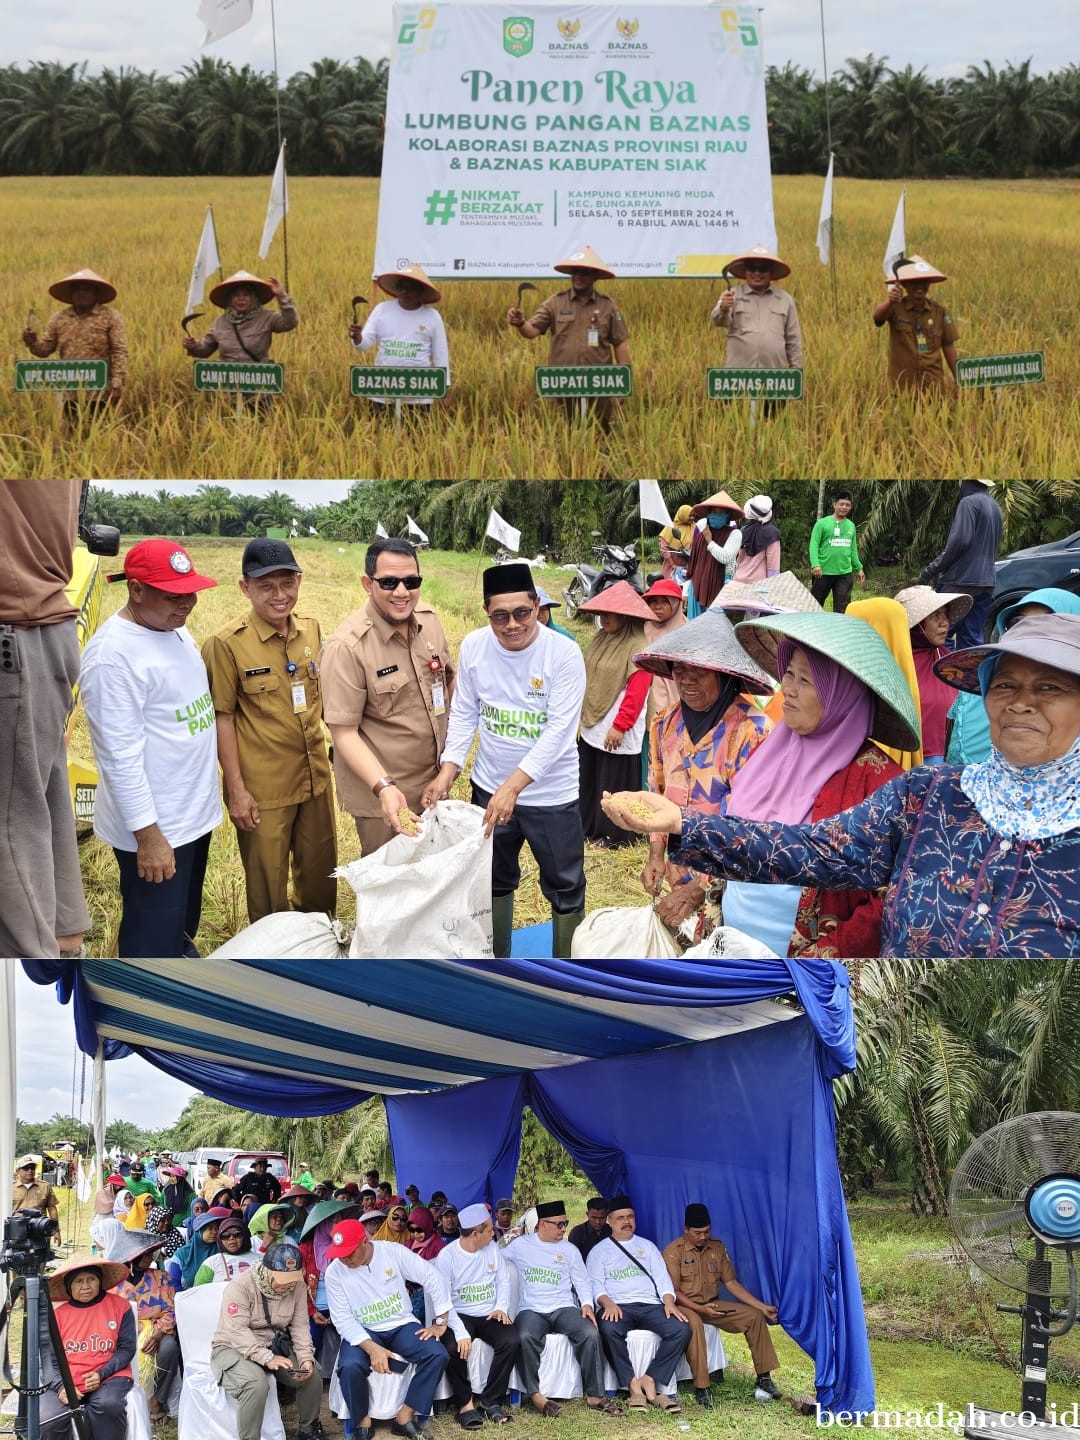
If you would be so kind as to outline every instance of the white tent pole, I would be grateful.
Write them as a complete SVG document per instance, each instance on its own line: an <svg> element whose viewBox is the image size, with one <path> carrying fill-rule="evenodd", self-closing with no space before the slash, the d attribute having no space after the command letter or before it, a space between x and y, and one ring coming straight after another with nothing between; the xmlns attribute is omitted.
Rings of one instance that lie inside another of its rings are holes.
<svg viewBox="0 0 1080 1440"><path fill-rule="evenodd" d="M94 1136L94 1158L93 1191L95 1195L101 1187L102 1179L102 1164L105 1151L106 1117L106 1086L103 1041L99 1037L94 1059L92 1091L92 1121Z"/></svg>
<svg viewBox="0 0 1080 1440"><path fill-rule="evenodd" d="M15 1037L15 972L16 960L0 961L0 1040L4 1053L0 1061L0 1216L11 1215L13 1179L13 1168L11 1163L16 1157L17 1107L17 1067ZM6 1279L2 1288L6 1295Z"/></svg>

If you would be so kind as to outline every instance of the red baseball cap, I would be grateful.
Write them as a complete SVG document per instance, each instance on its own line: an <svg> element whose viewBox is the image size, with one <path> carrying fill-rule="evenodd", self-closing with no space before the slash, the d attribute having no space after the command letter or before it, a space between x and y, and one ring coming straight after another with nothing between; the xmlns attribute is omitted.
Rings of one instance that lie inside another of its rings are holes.
<svg viewBox="0 0 1080 1440"><path fill-rule="evenodd" d="M330 1243L326 1250L327 1259L341 1258L352 1254L367 1238L366 1227L357 1219L342 1219L332 1230Z"/></svg>
<svg viewBox="0 0 1080 1440"><path fill-rule="evenodd" d="M678 583L670 579L661 579L654 582L643 594L644 599L663 597L678 599L682 599L682 590Z"/></svg>
<svg viewBox="0 0 1080 1440"><path fill-rule="evenodd" d="M187 550L176 542L166 538L155 538L139 542L126 553L123 572L108 575L109 582L136 579L153 588L172 594L188 594L216 586L218 582L210 577L199 575Z"/></svg>

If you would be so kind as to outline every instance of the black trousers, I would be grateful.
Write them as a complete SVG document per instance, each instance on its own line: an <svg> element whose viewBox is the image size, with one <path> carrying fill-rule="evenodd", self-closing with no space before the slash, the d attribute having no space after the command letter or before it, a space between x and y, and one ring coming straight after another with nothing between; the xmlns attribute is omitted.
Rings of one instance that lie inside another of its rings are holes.
<svg viewBox="0 0 1080 1440"><path fill-rule="evenodd" d="M494 1319L463 1314L459 1317L473 1340L481 1340L491 1346L494 1353L486 1383L479 1397L481 1404L485 1409L503 1402L509 1388L510 1375L516 1364L520 1349L520 1341L515 1324L507 1325ZM472 1399L472 1390L467 1361L458 1355L456 1338L449 1328L443 1333L442 1342L450 1355L446 1376L451 1386L454 1406L459 1410Z"/></svg>
<svg viewBox="0 0 1080 1440"><path fill-rule="evenodd" d="M496 826L493 835L492 892L494 896L505 895L517 890L521 877L519 857L522 846L527 841L538 866L540 889L555 911L565 913L583 909L585 900L584 838L578 800L573 800L563 805L547 806L516 806L507 823ZM473 784L472 803L486 809L492 795Z"/></svg>
<svg viewBox="0 0 1080 1440"><path fill-rule="evenodd" d="M851 598L854 575L850 572L846 574L824 574L811 580L811 594L823 607L826 597L832 592L834 613L844 613Z"/></svg>

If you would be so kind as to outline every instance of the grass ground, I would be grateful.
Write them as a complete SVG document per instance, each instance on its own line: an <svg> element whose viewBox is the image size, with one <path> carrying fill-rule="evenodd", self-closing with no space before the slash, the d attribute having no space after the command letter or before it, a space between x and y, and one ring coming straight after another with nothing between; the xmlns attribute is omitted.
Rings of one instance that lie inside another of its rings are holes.
<svg viewBox="0 0 1080 1440"><path fill-rule="evenodd" d="M859 1199L849 1210L864 1296L875 1379L879 1428L900 1428L882 1412L925 1415L941 1404L946 1417L971 1402L988 1409L1019 1410L1019 1320L993 1314L994 1300L1016 1298L974 1276L954 1258L946 1222L913 1217L898 1187ZM513 1436L552 1440L588 1440L613 1433L631 1440L674 1432L694 1434L700 1440L792 1440L817 1433L815 1418L798 1416L786 1403L755 1403L749 1355L739 1337L728 1338L729 1366L723 1386L713 1386L714 1409L708 1412L695 1405L692 1389L682 1387L683 1414L671 1418L652 1411L615 1420L587 1415L580 1401L568 1405L558 1420L544 1420L523 1408L514 1423ZM1080 1401L1080 1340L1071 1335L1052 1344L1049 1400L1061 1413ZM781 1365L777 1378L786 1396L813 1397L812 1361L785 1334L773 1328ZM74 1208L71 1192L62 1192L62 1236L77 1249L87 1245L88 1207ZM434 1418L435 1440L449 1440L460 1432L449 1414ZM567 1198L572 1221L583 1217L585 1192L551 1190ZM341 1436L341 1424L324 1409L323 1418L330 1440ZM160 1440L176 1440L175 1421L155 1431ZM286 1411L287 1434L295 1436L295 1411ZM390 1435L387 1427L378 1427L378 1440Z"/></svg>
<svg viewBox="0 0 1080 1440"><path fill-rule="evenodd" d="M379 187L375 180L292 178L288 283L302 314L299 330L276 339L272 357L286 364L286 392L265 424L239 414L221 397L195 396L180 327L191 264L207 201L213 201L225 267L284 273L279 239L265 265L254 257L266 205L266 179L66 177L7 178L0 218L0 274L7 302L9 362L27 356L20 337L31 311L40 333L54 307L47 286L79 266L91 265L115 283L130 332L130 375L124 407L82 436L64 437L52 398L0 391L0 477L397 478L703 478L1073 477L1080 472L1080 394L1071 377L1077 334L1076 308L1063 300L1080 237L1080 180L907 183L908 244L951 276L940 292L959 325L961 356L1044 350L1047 382L912 407L886 387L885 338L869 318L883 291L881 259L900 184L838 179L835 189L836 297L815 249L821 177L780 175L773 184L780 253L794 267L786 286L797 300L805 343L806 398L753 428L746 403L705 400L704 370L722 363L723 343L707 319L721 286L717 280L618 281L606 286L628 318L635 391L610 436L572 426L534 397L533 368L547 357L545 343L524 344L507 329L504 313L516 296L516 282L447 282L441 308L448 329L453 383L448 407L397 436L348 395L350 297L358 292L381 298L370 285Z"/></svg>
<svg viewBox="0 0 1080 1440"><path fill-rule="evenodd" d="M319 618L324 638L366 598L358 582L364 547L305 538L292 542L304 572L300 609ZM226 821L214 833L204 894L203 922L197 942L204 955L237 933L247 922L243 875L233 826ZM479 573L480 556L428 551L423 555L424 599L439 613L453 649L482 619ZM202 592L187 627L198 642L248 607L236 587L244 540L195 538L186 541L198 569L220 581L218 588ZM94 924L87 940L88 954L114 956L120 913L116 866L112 850L88 834L80 848L83 877ZM644 840L613 851L586 846L587 910L616 905L637 906L647 903L638 878L648 855ZM516 926L548 920L551 911L539 890L535 865L527 848L522 853L523 879L515 910ZM338 811L339 864L358 859L359 848L352 818ZM865 594L890 593L908 580L890 571L871 572ZM73 753L86 761L93 759L88 729L80 710L72 743ZM355 918L355 896L344 881L339 886L339 917L350 930ZM106 586L101 620L126 603L124 585ZM548 590L557 592L565 580L561 571L538 572ZM568 625L585 645L592 629L583 618ZM454 797L469 798L465 775L455 784Z"/></svg>

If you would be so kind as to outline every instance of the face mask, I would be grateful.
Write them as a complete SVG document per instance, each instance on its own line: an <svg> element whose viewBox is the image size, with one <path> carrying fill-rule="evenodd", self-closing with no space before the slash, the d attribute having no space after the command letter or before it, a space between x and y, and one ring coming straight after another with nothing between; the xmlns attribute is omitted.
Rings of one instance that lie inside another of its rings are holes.
<svg viewBox="0 0 1080 1440"><path fill-rule="evenodd" d="M726 516L710 515L708 518L708 527L712 530L718 530L726 528L730 522Z"/></svg>

